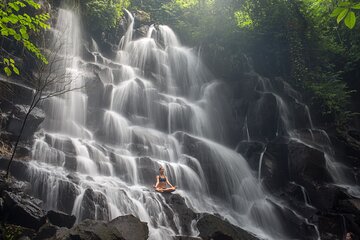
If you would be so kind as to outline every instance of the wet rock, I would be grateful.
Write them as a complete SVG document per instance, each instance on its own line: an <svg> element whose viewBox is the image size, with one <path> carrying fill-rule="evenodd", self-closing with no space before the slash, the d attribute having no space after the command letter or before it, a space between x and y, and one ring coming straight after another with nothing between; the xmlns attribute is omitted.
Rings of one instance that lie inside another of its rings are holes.
<svg viewBox="0 0 360 240"><path fill-rule="evenodd" d="M292 178L297 179L309 179L318 182L331 182L332 178L327 171L326 165L326 161L324 153L316 149L310 147L298 142L292 141L289 144L289 162L290 174Z"/></svg>
<svg viewBox="0 0 360 240"><path fill-rule="evenodd" d="M318 224L321 237L321 239L329 240L336 239L342 239L343 235L345 231L344 226L344 220L342 216L338 215L331 214L327 214L318 217Z"/></svg>
<svg viewBox="0 0 360 240"><path fill-rule="evenodd" d="M146 37L149 29L149 26L144 25L140 27L135 30L135 38L137 38Z"/></svg>
<svg viewBox="0 0 360 240"><path fill-rule="evenodd" d="M88 106L91 108L98 108L103 106L102 103L103 96L104 90L104 83L100 80L99 76L93 75L86 77L85 82L85 89L87 93L88 99Z"/></svg>
<svg viewBox="0 0 360 240"><path fill-rule="evenodd" d="M281 142L270 142L267 146L265 153L264 153L262 165L260 174L266 187L271 191L275 191L275 190L285 186L287 184L287 180L289 180L289 176L288 161L287 162L288 154L288 150L287 143Z"/></svg>
<svg viewBox="0 0 360 240"><path fill-rule="evenodd" d="M81 58L86 61L89 62L95 62L95 58L93 54L89 49L90 48L86 45L88 44L82 44L82 50L80 51L81 53Z"/></svg>
<svg viewBox="0 0 360 240"><path fill-rule="evenodd" d="M178 240L203 240L199 237L195 237L183 236L175 236L175 238L173 239Z"/></svg>
<svg viewBox="0 0 360 240"><path fill-rule="evenodd" d="M348 199L346 200L341 200L339 203L340 206L342 210L348 213L358 214L360 217L360 199Z"/></svg>
<svg viewBox="0 0 360 240"><path fill-rule="evenodd" d="M309 110L307 106L298 102L294 101L295 102L291 103L290 108L293 116L294 122L294 127L297 129L307 129L312 127L311 124L309 116Z"/></svg>
<svg viewBox="0 0 360 240"><path fill-rule="evenodd" d="M173 212L174 213L170 213L169 219L170 219L174 218L170 215L177 214L180 224L181 228L180 232L184 235L191 235L191 225L192 221L196 219L198 216L198 214L194 213L191 209L187 207L184 198L177 194L168 194L164 193L166 194L162 194L165 199L166 203L170 206Z"/></svg>
<svg viewBox="0 0 360 240"><path fill-rule="evenodd" d="M26 161L18 160L14 159L11 164L9 170L11 175L15 177L17 179L23 181L29 181L28 166ZM6 170L9 162L9 159L1 158L0 156L0 169Z"/></svg>
<svg viewBox="0 0 360 240"><path fill-rule="evenodd" d="M67 178L72 182L77 185L80 183L80 178L75 174L77 173L71 173L67 175Z"/></svg>
<svg viewBox="0 0 360 240"><path fill-rule="evenodd" d="M286 204L288 206L302 216L306 218L310 218L315 215L318 210L312 206L311 207L312 202L308 195L305 189L304 192L300 185L299 185L294 182L289 182L284 188L280 189L279 189L277 193L274 192L273 195L277 197L282 199Z"/></svg>
<svg viewBox="0 0 360 240"><path fill-rule="evenodd" d="M72 213L73 205L78 194L79 194L79 190L75 187L75 184L69 181L59 180L59 189L57 206L59 211L66 212L64 213L70 214Z"/></svg>
<svg viewBox="0 0 360 240"><path fill-rule="evenodd" d="M16 153L15 154L15 158L19 159L20 158L24 159L25 157L26 159L30 158L32 149L31 146L21 143L19 143L17 147Z"/></svg>
<svg viewBox="0 0 360 240"><path fill-rule="evenodd" d="M110 222L100 221L96 221L87 219L70 229L60 229L55 236L50 239L57 240L63 239L70 240L76 239L79 240L120 240L144 240L148 238L149 233L147 223L142 222L138 219L131 215L117 217Z"/></svg>
<svg viewBox="0 0 360 240"><path fill-rule="evenodd" d="M39 240L48 239L54 236L59 229L59 227L53 225L48 223L46 223L39 229L37 234L34 240Z"/></svg>
<svg viewBox="0 0 360 240"><path fill-rule="evenodd" d="M147 223L142 222L138 219L135 217L131 215L127 215L125 216L121 216L116 218L109 222L109 226L116 229L119 233L120 232L124 239L128 240L147 239L148 237L149 232L148 230Z"/></svg>
<svg viewBox="0 0 360 240"><path fill-rule="evenodd" d="M15 105L14 109L12 110L12 114L10 115L6 129L6 130L14 135L19 135L22 125L28 110L29 106L25 105ZM45 114L42 110L38 108L34 108L29 115L27 119L25 127L22 133L22 139L30 139L34 134L37 130L39 126L43 121L45 118Z"/></svg>
<svg viewBox="0 0 360 240"><path fill-rule="evenodd" d="M14 81L8 81L0 77L0 81L3 88L11 89L11 94L8 94L8 96L6 96L6 101L10 102L14 104L30 104L33 94L33 89L30 88L22 84L18 83ZM3 105L1 105L1 109L3 109ZM5 101L2 98L1 102Z"/></svg>
<svg viewBox="0 0 360 240"><path fill-rule="evenodd" d="M71 155L66 155L65 158L65 162L64 167L68 170L74 172L76 172L77 168L77 160L75 156Z"/></svg>
<svg viewBox="0 0 360 240"><path fill-rule="evenodd" d="M24 196L17 195L11 192L5 191L4 194L4 198L5 206L6 210L7 220L10 223L29 228L37 230L45 223L45 214L41 207L38 205L31 199Z"/></svg>
<svg viewBox="0 0 360 240"><path fill-rule="evenodd" d="M69 137L61 136L59 135L45 134L45 142L52 146L52 147L71 155L76 155L76 151L72 141Z"/></svg>
<svg viewBox="0 0 360 240"><path fill-rule="evenodd" d="M47 212L46 216L49 222L54 225L60 227L64 227L69 228L73 227L74 224L76 220L76 217L73 215L69 215L62 212L51 210Z"/></svg>
<svg viewBox="0 0 360 240"><path fill-rule="evenodd" d="M285 230L289 239L297 239L310 240L317 239L318 236L317 231L314 224L312 224L305 222L303 218L301 217L291 209L286 206L281 206L269 200L269 202L273 205L274 211L279 218L281 223L287 223L286 226Z"/></svg>
<svg viewBox="0 0 360 240"><path fill-rule="evenodd" d="M4 212L4 202L3 198L0 197L0 215L3 216Z"/></svg>
<svg viewBox="0 0 360 240"><path fill-rule="evenodd" d="M339 199L347 199L348 197L347 193L345 193L345 190L334 185L329 184L325 185L316 183L317 182L309 181L302 181L301 184L305 187L309 197L311 200L311 204L317 208L318 209L324 211L331 211L334 207Z"/></svg>
<svg viewBox="0 0 360 240"><path fill-rule="evenodd" d="M252 102L249 106L247 116L249 132L252 139L265 140L270 140L274 139L281 130L284 130L284 126L279 126L278 122L280 117L277 100L275 96L271 93L261 93L258 99ZM261 114L261 117L258 116Z"/></svg>
<svg viewBox="0 0 360 240"><path fill-rule="evenodd" d="M158 163L149 157L141 157L136 159L137 165L137 169L139 173L139 178L141 183L148 185L154 183L155 181L155 176L159 175L158 174L158 167L159 167Z"/></svg>
<svg viewBox="0 0 360 240"><path fill-rule="evenodd" d="M91 189L90 188L86 189L81 203L79 220L81 221L85 219L95 219L95 215L97 219L98 220L106 220L109 218L107 201L105 196L101 193L99 192L95 192Z"/></svg>
<svg viewBox="0 0 360 240"><path fill-rule="evenodd" d="M253 170L258 171L259 167L259 160L262 153L265 149L265 145L263 143L254 141L249 142L245 141L239 143L236 148L236 151L239 153L248 161L249 165Z"/></svg>
<svg viewBox="0 0 360 240"><path fill-rule="evenodd" d="M199 231L199 237L205 240L212 240L210 239L217 240L257 240L257 238L248 232L225 221L213 215L206 214L201 217L197 223L197 227Z"/></svg>

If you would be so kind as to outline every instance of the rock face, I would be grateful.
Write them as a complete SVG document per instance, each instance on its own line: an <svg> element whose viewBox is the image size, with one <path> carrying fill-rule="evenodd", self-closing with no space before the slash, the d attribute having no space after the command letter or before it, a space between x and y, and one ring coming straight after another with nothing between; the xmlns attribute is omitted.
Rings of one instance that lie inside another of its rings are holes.
<svg viewBox="0 0 360 240"><path fill-rule="evenodd" d="M10 174L16 178L17 179L23 181L29 181L28 166L26 161L24 161L14 159L10 167ZM9 162L9 159L3 158L0 157L0 169L5 170L6 170Z"/></svg>
<svg viewBox="0 0 360 240"><path fill-rule="evenodd" d="M50 223L59 227L64 227L69 228L73 227L74 224L76 220L76 217L72 215L68 215L64 213L56 211L50 210L46 215L47 218Z"/></svg>
<svg viewBox="0 0 360 240"><path fill-rule="evenodd" d="M164 197L167 204L171 207L172 211L170 209L166 209L166 214L169 215L169 219L173 219L173 215L176 214L179 220L180 225L181 229L179 234L187 236L187 235L191 235L191 227L192 221L194 221L198 218L198 214L195 213L190 209L186 206L184 198L177 194L162 194Z"/></svg>
<svg viewBox="0 0 360 240"><path fill-rule="evenodd" d="M290 176L294 179L300 181L306 180L310 180L318 182L330 182L332 181L331 177L327 171L326 165L326 161L324 153L316 149L310 147L298 142L292 141L288 145L289 152Z"/></svg>
<svg viewBox="0 0 360 240"><path fill-rule="evenodd" d="M197 223L197 227L200 233L199 234L200 237L205 240L257 240L257 238L246 231L240 228L236 227L229 223L213 215L207 214L201 217Z"/></svg>
<svg viewBox="0 0 360 240"><path fill-rule="evenodd" d="M24 198L11 192L4 191L3 198L4 196L4 203L6 210L5 214L8 222L14 224L24 227L35 229L39 229L45 222L45 213L39 205L35 203L32 199Z"/></svg>
<svg viewBox="0 0 360 240"><path fill-rule="evenodd" d="M5 87L10 90L8 94L0 98L0 108L1 112L0 121L1 129L5 134L10 141L15 141L19 133L28 108L31 102L33 94L33 89L21 84L14 81L8 81L1 78L0 75L0 80L2 87ZM27 140L31 139L44 119L45 115L43 111L39 108L35 108L28 117L28 119L22 135L22 140Z"/></svg>
<svg viewBox="0 0 360 240"><path fill-rule="evenodd" d="M16 136L19 135L22 125L28 110L29 106L25 105L15 105L10 115L7 125L6 130ZM22 139L28 139L32 138L34 134L37 130L39 126L45 118L45 114L42 110L38 108L34 108L29 115L27 119L25 127L22 133Z"/></svg>
<svg viewBox="0 0 360 240"><path fill-rule="evenodd" d="M81 240L122 240L147 240L149 232L148 230L147 223L142 222L138 219L131 215L117 217L109 222L100 221L96 221L87 219L74 227L68 230L64 229L60 229L51 239L55 240L59 239L64 240L76 239Z"/></svg>
<svg viewBox="0 0 360 240"><path fill-rule="evenodd" d="M89 188L85 190L85 191L82 202L81 201L80 214L80 221L86 219L95 219L96 215L98 220L108 220L109 218L108 211L108 207L107 203L106 198L103 194L98 192L95 192L91 189Z"/></svg>

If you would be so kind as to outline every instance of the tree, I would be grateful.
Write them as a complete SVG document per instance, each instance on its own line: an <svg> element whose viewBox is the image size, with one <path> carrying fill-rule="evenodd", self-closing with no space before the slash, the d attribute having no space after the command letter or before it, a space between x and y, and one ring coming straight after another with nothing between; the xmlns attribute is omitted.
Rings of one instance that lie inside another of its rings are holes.
<svg viewBox="0 0 360 240"><path fill-rule="evenodd" d="M12 0L8 1L4 0L0 4L0 38L1 42L0 51L0 64L7 76L11 76L12 72L18 75L21 74L14 60L16 58L15 51L21 49L17 47L16 48L10 46L13 44L21 45L25 50L46 64L47 60L40 50L30 38L30 35L35 35L41 32L41 30L49 29L51 27L47 22L50 17L49 13L41 13L37 14L33 12L41 10L41 5L31 0Z"/></svg>
<svg viewBox="0 0 360 240"><path fill-rule="evenodd" d="M58 63L60 63L64 60L60 53L61 50L64 45L59 41L52 42L51 46L47 48L52 50L46 54L48 61L44 62L39 60L34 62L33 70L34 74L27 72L22 73L22 78L30 83L31 87L35 90L30 104L26 109L26 114L23 120L21 128L13 149L12 154L7 167L6 176L8 178L10 167L14 157L24 129L26 125L27 120L32 111L37 107L39 103L47 99L65 94L65 93L83 88L83 86L75 87L71 84L77 79L78 75L74 75L73 73L69 73L65 70L58 67Z"/></svg>
<svg viewBox="0 0 360 240"><path fill-rule="evenodd" d="M350 29L353 29L356 23L356 10L360 10L360 2L355 2L352 0L348 0L344 1L340 1L337 6L333 11L330 16L332 17L336 17L337 23L339 24L342 20L346 26Z"/></svg>
<svg viewBox="0 0 360 240"><path fill-rule="evenodd" d="M90 31L94 35L101 35L101 33L107 31L112 30L117 27L123 15L123 8L127 8L130 4L130 0L81 0L80 5L82 18L85 24Z"/></svg>

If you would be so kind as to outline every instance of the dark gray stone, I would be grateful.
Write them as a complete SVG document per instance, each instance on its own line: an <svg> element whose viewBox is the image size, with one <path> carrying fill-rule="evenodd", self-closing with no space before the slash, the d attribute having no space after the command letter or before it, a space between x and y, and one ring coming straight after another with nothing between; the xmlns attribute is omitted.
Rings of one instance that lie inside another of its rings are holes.
<svg viewBox="0 0 360 240"><path fill-rule="evenodd" d="M184 198L177 194L165 193L161 195L165 198L166 203L171 207L172 212L167 213L169 219L173 219L173 213L177 214L180 222L181 230L182 234L187 235L191 235L191 222L196 219L197 219L198 215L198 214L194 213L190 208L188 208L185 202Z"/></svg>
<svg viewBox="0 0 360 240"><path fill-rule="evenodd" d="M204 214L197 223L197 227L200 233L198 236L205 240L257 240L257 238L248 232L225 221L213 215L208 214Z"/></svg>
<svg viewBox="0 0 360 240"><path fill-rule="evenodd" d="M332 178L327 171L326 164L326 160L323 152L305 145L299 142L291 141L289 144L289 157L288 155L289 162L290 174L292 178L297 179L302 179L306 178L318 182L331 182Z"/></svg>
<svg viewBox="0 0 360 240"><path fill-rule="evenodd" d="M20 133L21 128L29 107L28 105L15 105L9 118L6 130L14 135L18 136ZM38 129L39 125L42 123L45 118L45 114L42 110L38 108L34 108L28 116L21 138L24 140L25 139L30 139Z"/></svg>
<svg viewBox="0 0 360 240"><path fill-rule="evenodd" d="M65 227L69 228L73 227L74 224L76 220L76 217L73 215L69 215L62 212L51 210L47 212L46 216L49 222L54 225L60 227Z"/></svg>
<svg viewBox="0 0 360 240"><path fill-rule="evenodd" d="M46 223L39 229L37 234L34 240L39 240L48 239L54 236L59 229L59 227L53 225L48 223Z"/></svg>
<svg viewBox="0 0 360 240"><path fill-rule="evenodd" d="M149 234L147 223L142 222L138 219L131 215L117 217L110 222L100 221L96 221L87 219L70 229L60 229L55 236L50 239L55 240L64 240L62 239L71 240L134 240L145 240L148 238Z"/></svg>
<svg viewBox="0 0 360 240"><path fill-rule="evenodd" d="M22 84L18 83L15 81L8 81L0 77L1 86L5 88L9 89L12 91L8 91L8 96L6 96L6 100L14 104L30 104L31 101L33 96L33 89Z"/></svg>
<svg viewBox="0 0 360 240"><path fill-rule="evenodd" d="M7 217L7 222L24 227L33 229L38 230L45 222L45 214L41 207L33 202L31 199L24 196L17 195L11 192L5 191L4 194L5 210Z"/></svg>
<svg viewBox="0 0 360 240"><path fill-rule="evenodd" d="M68 214L71 214L73 207L73 205L78 194L80 194L79 190L76 188L74 183L69 181L59 180L59 190L58 201L57 205L58 209L59 210Z"/></svg>
<svg viewBox="0 0 360 240"><path fill-rule="evenodd" d="M13 159L9 169L10 175L14 176L17 179L23 181L29 181L28 166L26 161L19 160ZM1 158L0 156L0 169L6 170L9 162L9 159Z"/></svg>
<svg viewBox="0 0 360 240"><path fill-rule="evenodd" d="M108 220L109 216L108 211L108 207L107 203L106 198L103 194L99 192L94 192L91 188L87 188L89 189L86 189L81 203L79 220L81 221L85 219L95 219L95 216L97 216L97 220ZM97 207L94 207L96 203Z"/></svg>

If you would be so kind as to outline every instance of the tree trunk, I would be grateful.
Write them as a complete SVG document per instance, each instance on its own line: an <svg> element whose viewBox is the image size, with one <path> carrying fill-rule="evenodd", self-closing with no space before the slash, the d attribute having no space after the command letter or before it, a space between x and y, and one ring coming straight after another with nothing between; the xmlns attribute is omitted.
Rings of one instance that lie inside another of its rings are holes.
<svg viewBox="0 0 360 240"><path fill-rule="evenodd" d="M26 124L27 119L29 115L33 109L31 106L30 106L24 119L18 136L13 150L12 155L9 161L7 168L6 174L6 178L8 178L9 174L10 167L16 152L17 147L19 143L24 129ZM34 100L32 103L33 104Z"/></svg>

